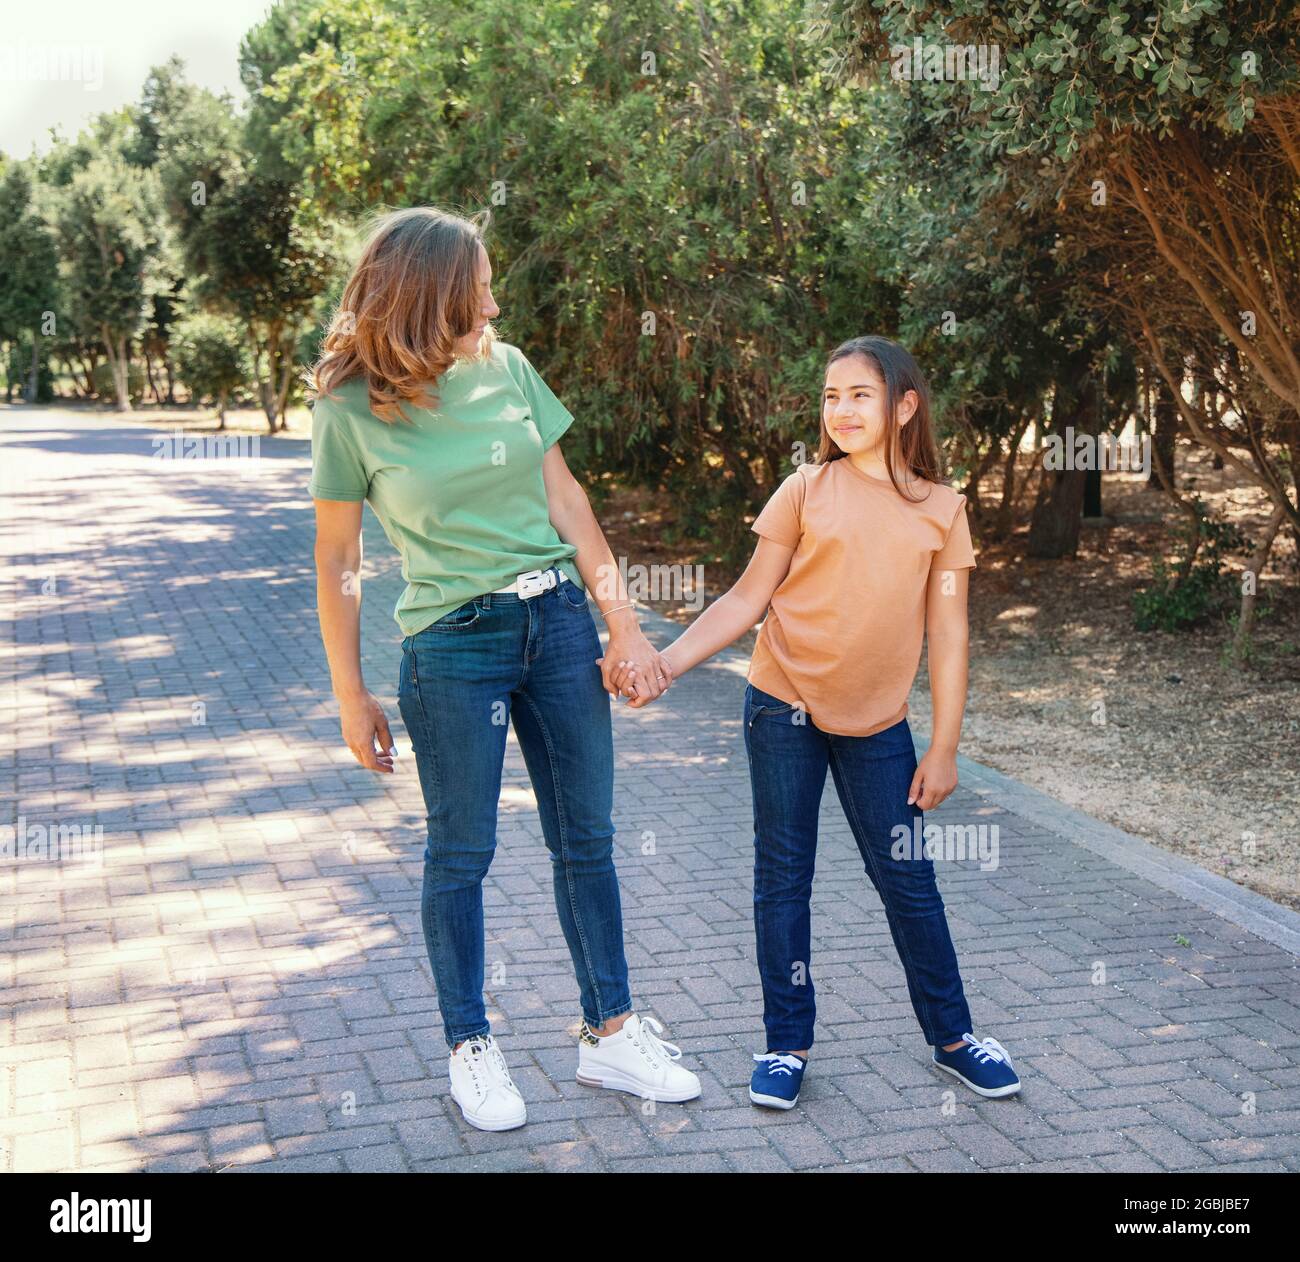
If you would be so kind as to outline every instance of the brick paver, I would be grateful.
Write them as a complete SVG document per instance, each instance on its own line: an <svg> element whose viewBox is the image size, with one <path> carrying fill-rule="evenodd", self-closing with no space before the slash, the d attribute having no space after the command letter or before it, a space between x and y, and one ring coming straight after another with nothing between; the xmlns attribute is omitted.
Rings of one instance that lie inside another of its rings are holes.
<svg viewBox="0 0 1300 1262"><path fill-rule="evenodd" d="M306 442L266 441L251 478L233 461L164 460L153 455L159 432L84 411L0 410L4 615L12 620L0 685L0 826L102 829L103 864L4 859L0 885L0 1170L657 1170L1300 1169L1300 989L1291 953L1007 807L990 790L963 786L931 822L998 825L1000 866L943 862L940 876L978 1028L1014 1051L1027 1085L1019 1100L983 1103L929 1067L883 916L828 785L814 901L820 1038L801 1108L786 1115L753 1110L744 1089L761 1034L759 989L752 956L750 804L740 724L744 660L730 654L695 672L647 712L616 712L618 852L634 992L701 1072L705 1095L687 1106L655 1106L575 1084L576 989L551 901L548 862L523 765L512 739L507 762L498 854L486 887L490 1012L531 1112L526 1129L494 1136L467 1128L446 1095L445 1054L417 915L424 813L408 740L399 735L400 774L382 779L357 768L341 744L315 621ZM367 512L365 675L394 722L398 635L390 611L401 582L392 551Z"/></svg>

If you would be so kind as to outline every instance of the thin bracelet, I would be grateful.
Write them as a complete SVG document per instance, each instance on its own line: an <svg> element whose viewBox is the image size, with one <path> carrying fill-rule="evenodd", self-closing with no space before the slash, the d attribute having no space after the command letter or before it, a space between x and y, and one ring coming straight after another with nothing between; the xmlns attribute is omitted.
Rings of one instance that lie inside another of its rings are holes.
<svg viewBox="0 0 1300 1262"><path fill-rule="evenodd" d="M608 610L602 611L602 617L607 620L611 613L620 611L624 609L635 609L635 602L628 602L627 604L616 606Z"/></svg>

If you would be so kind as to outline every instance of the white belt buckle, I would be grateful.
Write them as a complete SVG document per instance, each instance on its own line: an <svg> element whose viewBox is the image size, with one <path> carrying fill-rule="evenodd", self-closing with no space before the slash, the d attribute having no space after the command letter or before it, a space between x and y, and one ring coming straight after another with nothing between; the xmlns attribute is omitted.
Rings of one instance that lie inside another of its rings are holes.
<svg viewBox="0 0 1300 1262"><path fill-rule="evenodd" d="M554 579L549 575L549 571L541 570L534 570L517 575L517 593L520 598L526 600L548 590L555 585Z"/></svg>

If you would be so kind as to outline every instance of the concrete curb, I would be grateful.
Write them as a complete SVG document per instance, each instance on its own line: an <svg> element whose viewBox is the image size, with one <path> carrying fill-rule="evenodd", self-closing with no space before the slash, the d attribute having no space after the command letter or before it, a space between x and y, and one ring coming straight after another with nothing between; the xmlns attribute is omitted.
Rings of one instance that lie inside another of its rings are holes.
<svg viewBox="0 0 1300 1262"><path fill-rule="evenodd" d="M998 771L959 755L958 762L963 784L1010 811L1047 829L1065 840L1089 850L1291 953L1300 957L1300 914L1177 855L1092 817Z"/></svg>
<svg viewBox="0 0 1300 1262"><path fill-rule="evenodd" d="M1089 850L1270 943L1300 958L1300 914L1183 858L1069 806L994 769L959 754L958 761L962 784L1011 812L1041 826L1067 842ZM638 611L642 626L657 644L679 635L682 626L643 606ZM748 656L731 647L711 660L745 666Z"/></svg>

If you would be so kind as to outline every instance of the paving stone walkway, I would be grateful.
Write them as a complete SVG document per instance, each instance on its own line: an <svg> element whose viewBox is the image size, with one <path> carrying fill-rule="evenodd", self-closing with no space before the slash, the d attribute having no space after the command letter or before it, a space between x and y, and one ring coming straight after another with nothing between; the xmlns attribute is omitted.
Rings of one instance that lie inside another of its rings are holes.
<svg viewBox="0 0 1300 1262"><path fill-rule="evenodd" d="M1027 1084L1019 1100L980 1102L929 1066L882 913L828 785L813 914L820 1036L801 1108L785 1115L752 1109L744 1091L762 1027L752 941L750 804L739 717L745 660L730 654L688 676L655 708L616 712L618 858L637 1005L659 1017L702 1074L704 1097L686 1106L657 1106L575 1084L576 989L551 901L548 861L518 747L508 750L499 851L486 888L490 1012L531 1112L526 1129L492 1136L466 1127L446 1094L445 1055L418 918L423 809L408 740L399 734L401 773L384 779L358 769L340 742L315 620L307 443L265 440L255 461L162 459L156 449L167 433L85 411L0 409L0 613L7 621L0 675L0 819L32 847L46 834L102 851L102 861L4 857L0 877L0 1170L922 1170L1300 1170L1300 917L973 765L932 822L998 826L1000 864L942 863L940 878L978 1027L1009 1045ZM390 610L401 581L390 547L367 512L365 675L395 724L398 635Z"/></svg>

